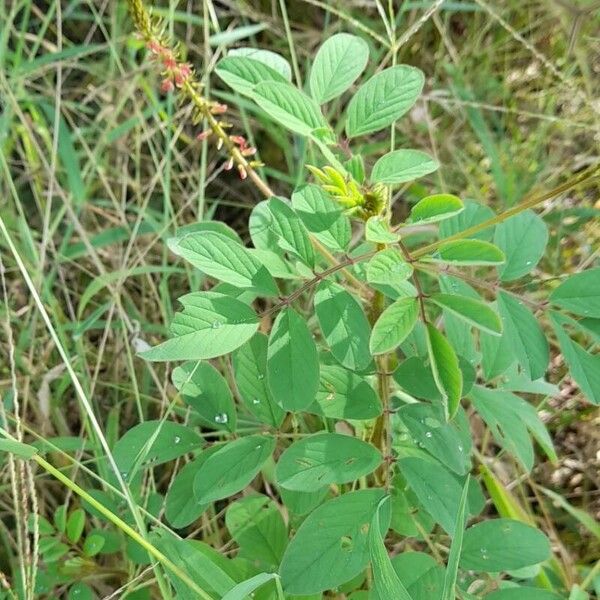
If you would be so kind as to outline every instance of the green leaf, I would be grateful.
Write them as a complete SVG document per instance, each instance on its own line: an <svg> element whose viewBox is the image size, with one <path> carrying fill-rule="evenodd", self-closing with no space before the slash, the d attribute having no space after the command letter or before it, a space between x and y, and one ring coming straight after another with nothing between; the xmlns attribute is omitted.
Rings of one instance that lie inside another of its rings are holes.
<svg viewBox="0 0 600 600"><path fill-rule="evenodd" d="M463 379L462 373L459 367L458 359L454 350L446 338L432 324L427 323L427 347L432 371L436 385L443 397L446 414L450 419L454 416L460 404L460 400L462 395Z"/></svg>
<svg viewBox="0 0 600 600"><path fill-rule="evenodd" d="M82 582L78 582L70 587L68 597L67 595L67 600L94 600L95 596L93 591L91 587Z"/></svg>
<svg viewBox="0 0 600 600"><path fill-rule="evenodd" d="M513 281L532 271L543 256L548 240L548 229L542 218L532 211L528 210L512 217L497 225L495 231L494 242L504 253L506 257L506 262L499 270L499 274L502 281Z"/></svg>
<svg viewBox="0 0 600 600"><path fill-rule="evenodd" d="M253 90L256 85L264 81L271 81L287 83L286 79L278 72L269 66L257 60L248 57L236 56L227 56L219 61L215 69L216 74L228 85L237 92L245 96L253 97Z"/></svg>
<svg viewBox="0 0 600 600"><path fill-rule="evenodd" d="M267 583L280 577L275 573L266 573L262 572L238 584L226 593L222 598L222 600L246 600L246 598L254 596L253 592Z"/></svg>
<svg viewBox="0 0 600 600"><path fill-rule="evenodd" d="M486 595L486 600L564 600L564 597L550 591L543 589L526 586L512 586L509 588L498 590Z"/></svg>
<svg viewBox="0 0 600 600"><path fill-rule="evenodd" d="M174 238L169 241L169 247L176 254L184 258L204 273L214 278L231 284L237 287L250 289L260 294L271 296L279 294L278 289L271 275L261 262L244 247L231 239L217 232L206 231L202 232L191 233L181 238Z"/></svg>
<svg viewBox="0 0 600 600"><path fill-rule="evenodd" d="M377 394L368 381L349 370L337 365L321 365L319 387L316 398L316 402L309 406L306 411L337 419L364 420L375 418L382 413L381 403Z"/></svg>
<svg viewBox="0 0 600 600"><path fill-rule="evenodd" d="M373 572L373 590L376 596L382 599L413 600L409 593L400 580L393 567L388 554L381 531L379 512L381 504L387 502L388 498L384 498L381 502L374 514L369 531L369 548L370 556Z"/></svg>
<svg viewBox="0 0 600 600"><path fill-rule="evenodd" d="M463 546L463 550L460 564L463 569L487 572L497 572L518 569L540 563L550 558L551 553L549 541L541 531L521 522L509 519L493 519L476 524L465 531Z"/></svg>
<svg viewBox="0 0 600 600"><path fill-rule="evenodd" d="M67 515L67 504L63 504L58 506L54 513L53 519L57 530L62 533L65 533L66 529Z"/></svg>
<svg viewBox="0 0 600 600"><path fill-rule="evenodd" d="M475 407L490 429L498 444L514 455L528 471L532 470L534 459L532 443L529 434L529 430L538 442L548 457L553 461L557 460L552 441L535 408L520 397L507 391L501 390L492 390L475 385L469 394Z"/></svg>
<svg viewBox="0 0 600 600"><path fill-rule="evenodd" d="M410 333L416 324L418 313L418 301L414 298L400 298L383 311L374 325L371 335L370 342L370 349L372 354L376 355L388 352L396 348Z"/></svg>
<svg viewBox="0 0 600 600"><path fill-rule="evenodd" d="M309 79L311 94L316 101L322 104L340 95L350 87L363 71L368 61L369 55L368 44L362 39L356 36L344 33L334 35L326 40L319 49L313 61Z"/></svg>
<svg viewBox="0 0 600 600"><path fill-rule="evenodd" d="M473 226L478 225L494 217L494 212L488 207L472 200L464 200L464 210L458 214L451 217L440 223L439 228L440 238L446 238L464 231ZM489 227L466 237L489 241L492 239L494 232L494 226Z"/></svg>
<svg viewBox="0 0 600 600"><path fill-rule="evenodd" d="M66 525L66 535L68 540L73 544L77 544L82 535L86 519L85 511L79 507L69 515Z"/></svg>
<svg viewBox="0 0 600 600"><path fill-rule="evenodd" d="M241 47L229 49L227 55L229 57L245 57L262 63L269 67L281 75L288 83L292 78L291 67L288 61L283 57L275 52L270 51L253 47Z"/></svg>
<svg viewBox="0 0 600 600"><path fill-rule="evenodd" d="M495 335L501 334L502 330L502 323L498 314L485 303L466 296L462 296L453 294L437 293L430 296L430 301L457 316L466 322L485 332Z"/></svg>
<svg viewBox="0 0 600 600"><path fill-rule="evenodd" d="M387 285L399 285L403 283L412 276L413 268L411 264L405 261L401 254L396 250L392 248L387 248L379 252L372 257L367 264L366 273L368 283Z"/></svg>
<svg viewBox="0 0 600 600"><path fill-rule="evenodd" d="M301 278L300 274L296 268L297 267L285 258L279 248L274 252L270 250L258 249L254 248L249 250L251 254L258 258L273 277L292 280Z"/></svg>
<svg viewBox="0 0 600 600"><path fill-rule="evenodd" d="M285 505L293 515L302 516L312 512L317 506L321 504L329 492L329 487L327 486L313 492L301 492L289 490L282 488L278 489Z"/></svg>
<svg viewBox="0 0 600 600"><path fill-rule="evenodd" d="M369 351L369 339L371 331L369 323L360 303L340 285L335 283L323 280L317 288L314 300L315 309L321 330L333 356L345 367L352 370L361 370L368 366L371 361L371 355Z"/></svg>
<svg viewBox="0 0 600 600"><path fill-rule="evenodd" d="M436 194L421 199L411 210L408 222L413 223L431 223L447 219L460 213L464 210L463 202L456 196L448 194Z"/></svg>
<svg viewBox="0 0 600 600"><path fill-rule="evenodd" d="M274 501L264 495L251 495L234 502L228 506L225 516L225 521L228 531L239 546L238 557L250 560L257 568L266 570L277 569L288 542L287 529L280 512Z"/></svg>
<svg viewBox="0 0 600 600"><path fill-rule="evenodd" d="M268 340L267 336L261 333L256 333L252 338L236 351L233 357L233 361L236 384L241 398L248 409L262 422L276 428L281 424L285 416L285 412L274 400L267 383L267 356Z"/></svg>
<svg viewBox="0 0 600 600"><path fill-rule="evenodd" d="M454 476L437 462L415 456L401 458L398 462L401 474L405 478L424 508L449 535L454 536L457 522L456 520L462 492L462 486Z"/></svg>
<svg viewBox="0 0 600 600"><path fill-rule="evenodd" d="M556 313L550 313L550 318L552 323L565 361L570 371L571 375L587 399L593 404L600 405L600 356L589 353L579 344L571 339L564 331L562 324L568 321Z"/></svg>
<svg viewBox="0 0 600 600"><path fill-rule="evenodd" d="M314 184L307 184L296 190L292 195L292 204L296 213L301 219L307 229L321 242L330 248L339 252L345 251L351 239L351 228L349 219L345 216L342 208L334 202L330 196L319 186Z"/></svg>
<svg viewBox="0 0 600 600"><path fill-rule="evenodd" d="M514 455L528 471L532 470L534 459L533 448L529 433L533 435L549 458L553 461L557 460L552 441L543 423L540 419L535 408L520 397L503 390L491 390L475 385L469 394L475 407L490 429L498 444Z"/></svg>
<svg viewBox="0 0 600 600"><path fill-rule="evenodd" d="M477 365L480 360L480 356L475 344L475 340L472 331L471 327L466 327L463 318L455 314L451 311L447 309L443 309L442 314L445 332L448 339L457 354L463 358L472 365ZM442 293L461 296L469 298L479 302L483 301L481 296L467 283L458 277L447 275L439 275L438 282Z"/></svg>
<svg viewBox="0 0 600 600"><path fill-rule="evenodd" d="M551 294L549 298L552 303L576 314L588 317L600 318L600 268L594 268L570 276L557 287Z"/></svg>
<svg viewBox="0 0 600 600"><path fill-rule="evenodd" d="M105 544L105 538L101 535L95 534L91 534L86 537L83 546L83 552L85 556L90 557L96 556L103 548Z"/></svg>
<svg viewBox="0 0 600 600"><path fill-rule="evenodd" d="M287 308L279 314L273 325L268 344L267 373L268 384L275 401L286 410L293 411L299 411L304 409L314 401L319 385L319 365L316 345L305 320L291 308Z"/></svg>
<svg viewBox="0 0 600 600"><path fill-rule="evenodd" d="M359 89L350 102L347 111L346 130L348 137L354 137L380 130L390 125L408 111L414 104L421 93L424 83L423 73L419 69L406 65L400 65L383 70L372 77L363 85Z"/></svg>
<svg viewBox="0 0 600 600"><path fill-rule="evenodd" d="M414 442L426 450L443 464L457 474L463 475L471 468L470 453L471 449L470 445L465 444L455 422L444 422L441 408L423 403L407 404L399 410L398 415L408 430Z"/></svg>
<svg viewBox="0 0 600 600"><path fill-rule="evenodd" d="M461 239L442 243L434 254L429 258L434 261L462 265L495 265L502 264L505 260L505 256L501 250L491 243L475 239Z"/></svg>
<svg viewBox="0 0 600 600"><path fill-rule="evenodd" d="M154 466L168 462L202 446L202 438L189 427L170 421L151 420L140 423L127 431L116 443L113 449L113 457L124 478L131 477L134 467L150 464Z"/></svg>
<svg viewBox="0 0 600 600"><path fill-rule="evenodd" d="M315 257L313 248L306 229L300 218L290 206L280 198L273 197L267 201L268 210L266 226L269 232L274 238L281 249L298 257L309 267L314 267L315 263Z"/></svg>
<svg viewBox="0 0 600 600"><path fill-rule="evenodd" d="M258 329L258 319L252 308L240 301L225 295L212 292L197 292L182 296L179 301L184 307L184 311L176 313L170 328L174 337L140 354L142 358L152 361L196 360L214 358L231 352L246 342Z"/></svg>
<svg viewBox="0 0 600 600"><path fill-rule="evenodd" d="M456 518L456 527L449 554L447 568L444 580L444 585L441 600L455 600L456 596L455 592L459 563L461 554L464 535L464 530L467 518L467 502L470 480L470 476L468 475L464 484Z"/></svg>
<svg viewBox="0 0 600 600"><path fill-rule="evenodd" d="M275 439L271 437L258 435L251 435L225 444L202 464L196 473L194 481L194 497L198 503L208 503L228 497L242 490L249 485L256 476L265 462L271 455L275 446Z"/></svg>
<svg viewBox="0 0 600 600"><path fill-rule="evenodd" d="M381 454L372 445L350 436L334 433L318 433L296 441L286 449L279 459L276 469L276 480L283 488L299 491L315 491L329 484L350 482L370 473L381 464Z"/></svg>
<svg viewBox="0 0 600 600"><path fill-rule="evenodd" d="M498 305L506 336L510 340L510 344L520 364L532 381L544 376L549 360L549 350L548 343L541 327L531 312L523 303L504 291L500 291L498 295Z"/></svg>
<svg viewBox="0 0 600 600"><path fill-rule="evenodd" d="M173 370L172 379L174 385L180 393L185 403L193 408L207 426L213 429L222 429L232 432L236 430L237 418L233 398L226 379L208 362L187 362Z"/></svg>
<svg viewBox="0 0 600 600"><path fill-rule="evenodd" d="M435 382L430 366L426 361L425 357L416 356L412 356L399 364L394 373L393 378L403 390L412 396L430 401L439 404L443 397L440 393Z"/></svg>
<svg viewBox="0 0 600 600"><path fill-rule="evenodd" d="M444 568L440 565L430 556L422 552L404 551L392 558L392 564L396 573L414 600L425 600L440 599L443 588L445 572Z"/></svg>
<svg viewBox="0 0 600 600"><path fill-rule="evenodd" d="M0 452L7 452L24 459L30 459L38 452L37 448L11 439L1 438L0 441Z"/></svg>
<svg viewBox="0 0 600 600"><path fill-rule="evenodd" d="M398 533L403 536L419 537L423 531L429 533L435 525L435 521L424 508L420 503L416 495L408 484L405 478L398 474L393 477L392 482L392 512L391 527Z"/></svg>
<svg viewBox="0 0 600 600"><path fill-rule="evenodd" d="M315 130L330 130L329 126L322 114L318 105L309 97L291 84L272 81L268 81L257 84L254 89L254 98L258 105L271 117L289 130L304 136L312 136Z"/></svg>
<svg viewBox="0 0 600 600"><path fill-rule="evenodd" d="M210 456L221 448L218 446L212 446L202 451L193 461L184 465L175 477L168 490L165 500L165 515L168 522L175 528L183 528L194 522L208 507L210 503L199 503L194 496L194 481L197 473Z"/></svg>
<svg viewBox="0 0 600 600"><path fill-rule="evenodd" d="M373 183L380 183L389 185L402 183L413 180L435 171L439 168L439 163L426 153L418 150L401 149L389 153L380 158L375 164L371 173L371 179Z"/></svg>
<svg viewBox="0 0 600 600"><path fill-rule="evenodd" d="M291 595L314 594L333 588L348 581L359 574L365 567L369 561L368 542L368 532L373 517L384 494L383 490L375 489L367 489L348 493L328 501L317 508L306 518L289 544L283 557L279 571L285 592Z"/></svg>
<svg viewBox="0 0 600 600"><path fill-rule="evenodd" d="M233 588L236 583L224 570L219 562L220 557L215 551L201 542L176 538L173 534L163 530L156 530L152 536L152 543L186 575L191 582L206 592L205 598L222 597L225 593ZM188 583L167 570L170 580L177 593L177 600L197 600L199 596L197 590L193 590Z"/></svg>
<svg viewBox="0 0 600 600"><path fill-rule="evenodd" d="M399 238L398 234L391 232L389 222L384 217L378 216L372 216L367 221L365 227L365 239L370 242L388 244L397 242Z"/></svg>
<svg viewBox="0 0 600 600"><path fill-rule="evenodd" d="M480 348L482 356L481 361L481 365L485 379L490 380L504 373L516 360L516 356L512 347L510 338L504 330L501 335L491 335L484 332L480 333Z"/></svg>

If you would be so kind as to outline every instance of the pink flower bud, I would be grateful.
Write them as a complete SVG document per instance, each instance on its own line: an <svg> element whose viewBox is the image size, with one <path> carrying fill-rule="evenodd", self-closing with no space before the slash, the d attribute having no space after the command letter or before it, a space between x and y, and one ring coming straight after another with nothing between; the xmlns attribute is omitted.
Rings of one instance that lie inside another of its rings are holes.
<svg viewBox="0 0 600 600"><path fill-rule="evenodd" d="M186 79L191 75L192 71L191 65L187 63L181 63L179 66L179 71L181 75L184 79Z"/></svg>
<svg viewBox="0 0 600 600"><path fill-rule="evenodd" d="M226 104L214 103L211 107L210 112L213 114L221 114L225 113L228 109L228 107Z"/></svg>
<svg viewBox="0 0 600 600"><path fill-rule="evenodd" d="M173 70L177 68L177 62L175 58L169 50L162 58L165 69L169 70Z"/></svg>
<svg viewBox="0 0 600 600"><path fill-rule="evenodd" d="M257 149L254 147L250 147L242 149L242 155L245 156L253 156L255 153L256 155Z"/></svg>
<svg viewBox="0 0 600 600"><path fill-rule="evenodd" d="M230 158L226 163L224 167L225 170L228 171L232 169L234 164L233 158Z"/></svg>
<svg viewBox="0 0 600 600"><path fill-rule="evenodd" d="M161 88L162 93L167 93L171 91L173 91L174 87L173 81L171 79L167 78L162 81Z"/></svg>
<svg viewBox="0 0 600 600"><path fill-rule="evenodd" d="M160 54L163 49L160 43L156 40L150 40L147 44L147 48L154 54Z"/></svg>
<svg viewBox="0 0 600 600"><path fill-rule="evenodd" d="M246 141L244 137L239 135L232 135L230 136L229 136L231 141L240 146L240 148L244 148L245 147L247 142Z"/></svg>
<svg viewBox="0 0 600 600"><path fill-rule="evenodd" d="M196 137L196 139L202 141L206 139L212 134L212 130L208 129L199 133Z"/></svg>
<svg viewBox="0 0 600 600"><path fill-rule="evenodd" d="M241 179L244 180L247 178L247 172L244 166L242 165L238 165L238 169L239 173Z"/></svg>

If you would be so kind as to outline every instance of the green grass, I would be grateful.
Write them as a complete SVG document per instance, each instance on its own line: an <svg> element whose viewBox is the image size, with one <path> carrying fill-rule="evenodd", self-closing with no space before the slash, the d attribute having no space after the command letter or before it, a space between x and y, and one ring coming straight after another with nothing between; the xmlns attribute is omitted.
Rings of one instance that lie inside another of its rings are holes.
<svg viewBox="0 0 600 600"><path fill-rule="evenodd" d="M160 492L167 490L171 473L146 478L139 498L115 480L105 456L123 432L139 421L184 411L164 368L136 359L136 347L164 337L176 297L202 284L197 273L175 261L164 242L178 227L203 219L222 219L245 237L248 211L263 198L257 190L222 169L223 157L209 144L197 143L189 108L159 94L159 76L144 57L143 44L134 37L124 2L40 3L16 0L0 7L0 215L6 231L0 237L3 303L0 307L0 387L3 428L31 443L44 438L58 448L46 456L71 486L58 485L42 468L1 455L0 571L16 591L20 577L39 586L22 597L57 598L70 582L85 581L99 597L152 590L169 598L163 569L129 559L140 549L121 538L122 552L86 557L81 542L72 542L58 563L51 560L52 549L39 548L40 522L30 518L31 536L25 530L27 515L36 514L52 521L61 505L70 511L81 504L75 488L118 491L98 496L109 511L123 515L146 541L149 518L161 516ZM437 174L398 192L393 209L397 219L405 217L411 204L431 188L484 202L499 211L561 184L597 160L600 125L598 69L600 10L593 2L450 1L423 22L431 2L403 2L390 16L388 2L231 2L226 9L208 0L204 3L164 3L156 9L215 98L233 105L236 125L258 147L266 178L276 192L286 196L315 157L315 149L288 135L210 76L215 63L231 45L251 45L279 52L292 61L298 82L320 42L333 32L346 31L363 36L371 47L371 71L402 62L419 66L427 76L425 99L394 130L395 145L428 149L444 166ZM560 466L541 463L527 480L504 458L486 463L492 474L486 482L508 509L539 522L556 545L554 571L565 583L591 583L600 553L600 539L591 519L600 517L594 425L599 418L564 375L561 358L554 347L552 382L559 387L536 397L560 452ZM550 251L524 289L535 301L539 284L596 263L600 252L598 181L545 202L542 211L551 227ZM232 550L220 514L206 513L192 535L214 547ZM384 148L386 138L375 135L364 141L363 156L371 163ZM86 519L86 536L94 529L114 531L98 513ZM481 456L496 456L487 432L481 431ZM74 439L86 438L88 446L72 451ZM333 101L329 113L336 115L341 107Z"/></svg>

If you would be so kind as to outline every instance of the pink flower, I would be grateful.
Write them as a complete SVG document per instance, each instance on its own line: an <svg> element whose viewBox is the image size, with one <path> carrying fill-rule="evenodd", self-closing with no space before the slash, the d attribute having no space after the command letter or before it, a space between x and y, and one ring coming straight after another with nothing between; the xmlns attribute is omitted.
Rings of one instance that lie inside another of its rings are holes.
<svg viewBox="0 0 600 600"><path fill-rule="evenodd" d="M232 169L234 163L233 158L230 158L226 163L224 167L225 170L228 171Z"/></svg>
<svg viewBox="0 0 600 600"><path fill-rule="evenodd" d="M171 91L173 91L174 87L173 81L169 78L165 78L162 82L161 86L161 90L163 93L167 93Z"/></svg>
<svg viewBox="0 0 600 600"><path fill-rule="evenodd" d="M185 79L186 79L190 76L192 72L192 68L190 64L186 63L180 63L179 68L179 72L181 76Z"/></svg>
<svg viewBox="0 0 600 600"><path fill-rule="evenodd" d="M221 114L225 113L228 109L228 106L225 104L215 103L211 106L210 110L212 114Z"/></svg>
<svg viewBox="0 0 600 600"><path fill-rule="evenodd" d="M206 139L212 134L212 130L208 129L199 133L196 137L196 139L202 141Z"/></svg>
<svg viewBox="0 0 600 600"><path fill-rule="evenodd" d="M163 50L163 48L161 44L156 40L150 40L147 44L147 48L154 54L160 54Z"/></svg>
<svg viewBox="0 0 600 600"><path fill-rule="evenodd" d="M245 148L247 143L245 138L243 136L237 135L233 135L229 136L231 141L238 145L241 149Z"/></svg>
<svg viewBox="0 0 600 600"><path fill-rule="evenodd" d="M244 166L242 165L238 165L238 169L239 173L241 179L244 180L247 178L247 172Z"/></svg>
<svg viewBox="0 0 600 600"><path fill-rule="evenodd" d="M177 62L171 51L168 51L163 54L162 59L165 69L170 70L175 70L177 67Z"/></svg>
<svg viewBox="0 0 600 600"><path fill-rule="evenodd" d="M252 155L256 154L257 150L255 147L249 147L247 148L243 148L242 151L242 155L247 157L248 156L254 156Z"/></svg>

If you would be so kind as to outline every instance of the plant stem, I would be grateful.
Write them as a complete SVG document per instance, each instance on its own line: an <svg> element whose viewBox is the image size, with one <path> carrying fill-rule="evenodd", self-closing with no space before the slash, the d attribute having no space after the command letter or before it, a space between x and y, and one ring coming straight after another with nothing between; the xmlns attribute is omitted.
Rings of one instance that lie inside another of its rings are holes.
<svg viewBox="0 0 600 600"><path fill-rule="evenodd" d="M451 241L462 239L473 235L502 222L515 215L520 213L560 194L571 189L579 184L592 179L600 174L600 163L597 163L580 174L561 185L538 196L534 196L507 210L489 219L441 240L432 243L418 249L412 255L413 260L420 258L434 251L442 244Z"/></svg>

